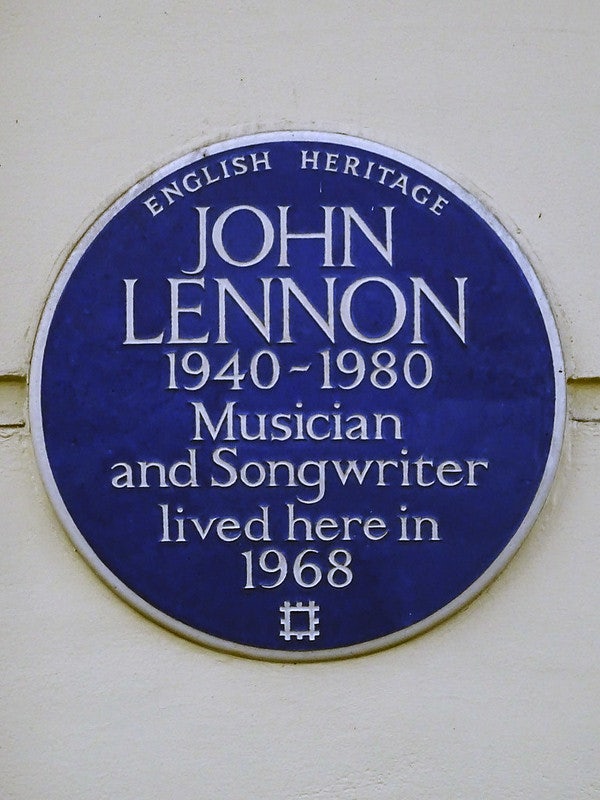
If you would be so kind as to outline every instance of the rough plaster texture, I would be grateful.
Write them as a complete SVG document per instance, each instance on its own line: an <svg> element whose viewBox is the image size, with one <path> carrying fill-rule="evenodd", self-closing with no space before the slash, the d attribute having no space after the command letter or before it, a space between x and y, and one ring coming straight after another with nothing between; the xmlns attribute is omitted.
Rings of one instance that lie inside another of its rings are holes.
<svg viewBox="0 0 600 800"><path fill-rule="evenodd" d="M7 2L1 6L0 171L2 310L0 321L0 464L3 546L0 573L2 735L0 739L0 796L9 800L157 800L165 798L361 798L593 798L600 792L598 512L600 358L597 197L600 8L594 2L466 2L170 2ZM351 661L313 665L273 665L220 655L179 639L132 611L105 587L72 549L45 496L33 457L24 408L24 381L37 321L49 288L67 252L100 210L143 174L192 147L236 134L288 127L338 130L375 139L430 162L474 192L496 212L533 261L557 318L567 361L571 413L559 477L541 517L518 554L491 587L465 610L428 634L392 650Z"/></svg>

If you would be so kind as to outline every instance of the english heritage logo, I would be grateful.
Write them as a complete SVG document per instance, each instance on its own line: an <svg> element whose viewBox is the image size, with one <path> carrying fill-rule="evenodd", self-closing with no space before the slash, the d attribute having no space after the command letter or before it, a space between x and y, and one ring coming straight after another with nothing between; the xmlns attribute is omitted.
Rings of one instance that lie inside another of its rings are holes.
<svg viewBox="0 0 600 800"><path fill-rule="evenodd" d="M561 446L565 401L564 376L558 337L549 307L531 267L511 237L476 199L439 172L401 153L357 138L311 132L284 132L233 139L179 159L132 188L93 225L67 261L47 303L35 345L31 377L31 413L36 452L50 497L77 548L111 587L147 615L188 638L231 652L281 660L328 659L373 651L415 635L464 605L502 568L529 530L549 490Z"/></svg>

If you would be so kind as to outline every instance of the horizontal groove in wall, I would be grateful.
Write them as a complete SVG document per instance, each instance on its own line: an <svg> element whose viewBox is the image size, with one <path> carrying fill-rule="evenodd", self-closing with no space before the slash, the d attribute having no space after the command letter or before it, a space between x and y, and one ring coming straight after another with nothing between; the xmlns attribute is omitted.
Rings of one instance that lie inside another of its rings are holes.
<svg viewBox="0 0 600 800"><path fill-rule="evenodd" d="M0 428L19 428L25 426L25 409L26 379L24 375L14 374L0 376Z"/></svg>
<svg viewBox="0 0 600 800"><path fill-rule="evenodd" d="M569 415L572 420L578 422L600 422L600 377L587 377L583 378L569 378L567 382ZM25 420L26 376L21 374L0 375L0 428L20 428L25 426Z"/></svg>
<svg viewBox="0 0 600 800"><path fill-rule="evenodd" d="M579 422L600 422L600 377L587 377L585 378L569 378L567 382L568 390L569 414L572 420Z"/></svg>

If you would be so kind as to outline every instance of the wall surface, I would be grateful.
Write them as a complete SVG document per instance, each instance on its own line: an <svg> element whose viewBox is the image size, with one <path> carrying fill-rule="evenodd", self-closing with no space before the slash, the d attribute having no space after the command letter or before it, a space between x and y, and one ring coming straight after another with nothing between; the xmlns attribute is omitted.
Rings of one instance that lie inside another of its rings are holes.
<svg viewBox="0 0 600 800"><path fill-rule="evenodd" d="M0 13L0 168L2 312L0 316L0 480L3 546L0 572L2 735L0 739L0 796L9 800L156 800L164 798L361 798L591 798L600 796L600 617L598 477L600 470L600 329L598 323L600 228L597 224L600 90L600 8L593 2L511 0L491 6L474 0L450 2L190 2L5 2ZM569 416L559 476L539 519L509 567L469 607L416 640L380 653L348 661L301 665L257 662L216 653L170 634L128 607L99 580L73 549L46 497L33 455L25 399L32 343L45 299L65 257L92 220L122 191L154 168L195 147L243 133L293 128L348 132L406 151L450 175L492 208L530 258L549 298L559 327L568 372Z"/></svg>

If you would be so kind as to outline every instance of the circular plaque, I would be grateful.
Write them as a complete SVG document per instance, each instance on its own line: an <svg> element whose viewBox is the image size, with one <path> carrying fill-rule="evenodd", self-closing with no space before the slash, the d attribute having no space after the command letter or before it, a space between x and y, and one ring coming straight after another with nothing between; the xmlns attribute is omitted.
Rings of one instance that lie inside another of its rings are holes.
<svg viewBox="0 0 600 800"><path fill-rule="evenodd" d="M317 660L356 655L389 646L421 632L468 602L498 573L522 541L544 502L559 458L565 406L564 374L558 336L547 301L527 259L501 225L474 197L436 170L400 152L353 137L311 132L279 132L230 140L192 153L164 167L129 190L94 223L67 260L50 295L38 332L31 371L31 418L37 458L51 499L76 548L115 591L146 615L185 637L231 652L279 660Z"/></svg>

